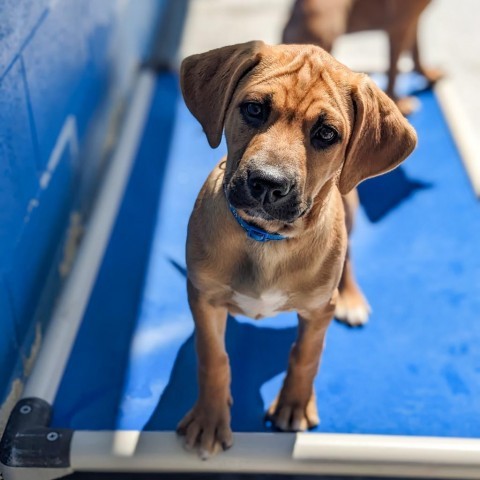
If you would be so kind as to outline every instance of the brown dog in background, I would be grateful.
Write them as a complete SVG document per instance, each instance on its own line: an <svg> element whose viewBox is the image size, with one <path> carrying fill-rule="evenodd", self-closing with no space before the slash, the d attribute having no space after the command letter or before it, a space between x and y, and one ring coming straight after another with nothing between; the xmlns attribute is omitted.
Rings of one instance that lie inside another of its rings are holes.
<svg viewBox="0 0 480 480"><path fill-rule="evenodd" d="M388 34L390 56L389 61L387 94L396 101L401 111L407 115L415 109L415 101L411 98L405 98L397 99L395 95L395 84L398 71L398 62L401 54L406 51L411 53L414 65L414 70L422 75L428 80L429 84L433 84L443 76L440 70L424 68L420 56L418 38L418 27L419 17L431 0L296 0L289 19L283 31L282 42L290 44L316 44L331 53L335 41L341 34L370 30L384 30Z"/></svg>
<svg viewBox="0 0 480 480"><path fill-rule="evenodd" d="M393 102L365 75L352 72L319 47L296 45L269 46L261 42L251 42L218 49L184 59L181 71L182 92L188 108L201 124L212 148L218 147L225 128L228 154L210 174L200 192L189 222L187 245L187 271L188 297L196 328L199 392L197 403L178 425L178 432L185 437L186 446L198 449L202 459L233 444L230 423L230 367L224 339L228 312L258 319L284 311L297 311L299 324L298 337L291 350L287 374L279 395L268 411L268 417L280 430L297 431L313 427L319 422L313 390L313 381L318 369L326 331L340 304L344 321L356 324L367 319L368 307L352 274L348 258L348 232L354 215L355 186L364 179L384 173L394 168L410 154L416 143L416 133ZM245 233L253 227L270 235L281 235L286 238L260 242Z"/></svg>

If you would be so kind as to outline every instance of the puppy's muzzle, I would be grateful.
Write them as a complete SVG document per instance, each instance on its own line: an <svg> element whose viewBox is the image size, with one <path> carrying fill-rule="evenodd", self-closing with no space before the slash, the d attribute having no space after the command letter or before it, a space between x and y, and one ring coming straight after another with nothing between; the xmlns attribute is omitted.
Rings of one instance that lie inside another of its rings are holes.
<svg viewBox="0 0 480 480"><path fill-rule="evenodd" d="M261 205L265 206L288 201L294 192L294 180L281 172L274 170L268 170L258 169L247 172L247 185L251 196Z"/></svg>
<svg viewBox="0 0 480 480"><path fill-rule="evenodd" d="M298 186L295 172L269 165L261 166L250 165L247 169L235 172L230 182L227 182L226 191L229 202L238 210L242 210L252 217L259 217L265 220L278 220L290 223L300 216L305 209Z"/></svg>

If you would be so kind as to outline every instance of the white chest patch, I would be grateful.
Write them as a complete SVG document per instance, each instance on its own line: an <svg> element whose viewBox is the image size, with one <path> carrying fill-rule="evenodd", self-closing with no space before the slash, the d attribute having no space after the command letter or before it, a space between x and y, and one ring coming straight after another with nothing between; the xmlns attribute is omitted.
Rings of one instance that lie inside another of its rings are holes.
<svg viewBox="0 0 480 480"><path fill-rule="evenodd" d="M288 299L288 297L284 292L277 290L270 290L263 293L257 298L242 294L238 292L234 292L232 300L245 315L252 318L257 319L269 316L272 316L282 310Z"/></svg>

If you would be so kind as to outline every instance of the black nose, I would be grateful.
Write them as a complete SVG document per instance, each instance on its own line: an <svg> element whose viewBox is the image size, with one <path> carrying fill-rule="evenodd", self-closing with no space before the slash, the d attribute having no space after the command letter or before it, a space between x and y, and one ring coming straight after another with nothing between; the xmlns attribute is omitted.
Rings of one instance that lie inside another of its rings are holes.
<svg viewBox="0 0 480 480"><path fill-rule="evenodd" d="M275 170L269 170L254 170L248 172L248 178L247 182L251 195L262 204L272 204L281 200L288 196L291 191L294 184L293 180L289 178L282 173Z"/></svg>

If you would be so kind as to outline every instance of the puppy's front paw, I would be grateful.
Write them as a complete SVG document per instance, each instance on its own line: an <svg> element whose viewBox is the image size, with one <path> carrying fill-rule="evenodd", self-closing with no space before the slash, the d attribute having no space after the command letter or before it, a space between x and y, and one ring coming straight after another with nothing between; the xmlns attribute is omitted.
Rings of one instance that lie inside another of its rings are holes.
<svg viewBox="0 0 480 480"><path fill-rule="evenodd" d="M357 326L361 326L367 323L371 310L369 305L365 298L360 291L354 291L346 290L341 292L337 300L335 314L335 318L339 321L353 327Z"/></svg>
<svg viewBox="0 0 480 480"><path fill-rule="evenodd" d="M192 450L196 449L201 459L205 460L222 450L226 450L232 446L233 442L233 435L230 426L230 408L228 399L225 404L217 405L204 405L198 402L191 411L190 410L179 423L176 430L178 434L185 437L184 442L185 446L188 450Z"/></svg>
<svg viewBox="0 0 480 480"><path fill-rule="evenodd" d="M282 394L273 401L266 414L265 418L273 424L273 426L283 431L303 431L316 427L320 422L316 402L316 398L313 392L311 396L306 404L294 398L291 398L287 395L282 398Z"/></svg>

